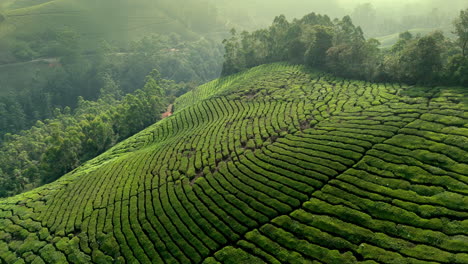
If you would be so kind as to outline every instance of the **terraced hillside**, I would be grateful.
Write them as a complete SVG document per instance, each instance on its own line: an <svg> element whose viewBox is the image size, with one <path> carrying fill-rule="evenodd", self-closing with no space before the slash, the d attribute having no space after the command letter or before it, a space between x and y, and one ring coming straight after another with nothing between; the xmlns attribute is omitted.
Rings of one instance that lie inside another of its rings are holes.
<svg viewBox="0 0 468 264"><path fill-rule="evenodd" d="M16 197L0 201L0 260L5 263L312 263L468 263L468 122L466 89L406 87L394 84L377 84L339 79L298 66L274 64L261 66L240 74L206 84L183 96L175 103L175 114L157 123L54 183Z"/></svg>

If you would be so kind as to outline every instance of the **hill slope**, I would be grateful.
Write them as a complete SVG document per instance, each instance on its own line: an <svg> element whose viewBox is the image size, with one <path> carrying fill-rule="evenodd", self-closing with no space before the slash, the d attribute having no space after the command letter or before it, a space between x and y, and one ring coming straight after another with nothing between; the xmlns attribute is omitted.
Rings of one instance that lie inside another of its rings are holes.
<svg viewBox="0 0 468 264"><path fill-rule="evenodd" d="M57 181L26 194L0 201L0 260L7 263L220 263L468 263L468 124L466 90L451 88L428 89L388 84L383 85L339 79L296 66L273 63L203 85L176 101L174 115L159 122Z"/></svg>
<svg viewBox="0 0 468 264"><path fill-rule="evenodd" d="M111 1L107 0L97 1L84 0L80 1L74 0L52 0L48 1L15 1L24 3L9 5L5 13L6 19L0 28L0 36L4 37L10 34L17 35L40 34L49 29L68 27L72 28L82 35L87 39L133 40L139 39L150 33L168 34L172 32L176 32L182 35L196 37L189 27L182 22L182 17L171 16L167 10L164 1L155 2L146 0L138 0L130 2L124 1Z"/></svg>

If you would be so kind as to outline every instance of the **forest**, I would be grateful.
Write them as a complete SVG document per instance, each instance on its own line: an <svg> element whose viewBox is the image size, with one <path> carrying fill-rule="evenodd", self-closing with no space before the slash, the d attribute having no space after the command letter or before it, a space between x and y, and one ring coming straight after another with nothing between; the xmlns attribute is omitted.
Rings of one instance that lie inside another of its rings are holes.
<svg viewBox="0 0 468 264"><path fill-rule="evenodd" d="M341 19L330 20L329 16L312 13L289 22L284 15L276 17L269 28L254 31L250 33L246 31L238 33L232 29L230 38L224 41L225 47L225 62L223 66L223 74L227 75L266 63L285 61L302 64L328 71L342 77L381 82L400 82L412 84L431 85L455 85L468 86L468 9L460 11L459 17L455 19L453 31L456 36L455 40L445 37L442 31L435 31L424 36L414 35L407 31L400 33L398 41L388 49L379 49L380 42L374 38L366 39L361 27L354 25L350 17L346 16Z"/></svg>

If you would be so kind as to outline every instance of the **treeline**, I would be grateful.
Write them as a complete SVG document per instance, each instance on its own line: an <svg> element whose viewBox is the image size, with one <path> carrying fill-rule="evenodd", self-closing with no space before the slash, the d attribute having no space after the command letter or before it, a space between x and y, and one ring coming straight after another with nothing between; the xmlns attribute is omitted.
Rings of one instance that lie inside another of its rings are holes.
<svg viewBox="0 0 468 264"><path fill-rule="evenodd" d="M439 84L468 86L468 59L467 55L468 29L468 10L460 12L460 17L454 21L455 28L454 32L458 38L454 41L445 37L442 32L434 32L426 36L414 36L407 32L400 34L400 39L392 48L383 50L379 48L380 43L374 39L366 39L361 28L354 25L350 17L346 16L340 20L336 19L332 21L329 17L312 13L300 19L296 19L291 22L287 21L284 15L276 17L272 25L267 29L258 30L251 33L245 31L239 34L233 29L231 33L231 38L224 40L225 50L225 61L223 67L223 75L232 74L257 65L281 61L289 61L295 63L300 63L327 71L342 77L362 79L373 81L402 82L413 84L435 85Z"/></svg>
<svg viewBox="0 0 468 264"><path fill-rule="evenodd" d="M189 42L183 41L176 33L165 36L155 35L148 36L134 43L126 49L119 49L104 41L94 54L83 54L75 51L75 33L61 32L62 39L68 39L70 43L66 45L67 41L63 41L55 47L68 46L74 48L73 52L62 51L56 54L58 61L46 64L38 68L35 74L20 87L3 79L4 86L0 87L14 92L0 96L0 142L6 133L16 133L33 125L36 121L52 117L56 108L62 109L68 106L73 110L77 105L77 99L80 95L87 100L98 100L100 88L104 85L102 76L107 75L117 82L124 94L134 92L136 88L144 85L145 76L154 68L158 69L164 78L186 83L175 91L176 96L184 93L186 87L193 87L201 83L219 77L222 60L222 46L205 39ZM21 71L11 79L28 78ZM34 41L28 39L26 50L35 49L30 47Z"/></svg>
<svg viewBox="0 0 468 264"><path fill-rule="evenodd" d="M62 110L58 109L54 110L54 118L43 121L38 121L31 129L23 131L16 135L7 134L4 141L0 146L0 197L10 196L52 181L58 178L77 167L84 162L102 153L120 141L136 133L159 120L166 107L174 98L174 92L181 90L184 84L177 84L173 81L161 79L159 72L155 69L146 78L144 87L124 96L118 84L108 75L102 76L104 84L100 91L99 101L88 101L79 96L78 105L73 112L68 106Z"/></svg>

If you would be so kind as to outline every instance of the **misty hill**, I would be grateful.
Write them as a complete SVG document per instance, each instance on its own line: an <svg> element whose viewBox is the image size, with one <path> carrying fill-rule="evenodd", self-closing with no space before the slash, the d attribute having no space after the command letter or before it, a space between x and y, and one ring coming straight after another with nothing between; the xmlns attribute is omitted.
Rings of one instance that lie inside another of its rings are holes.
<svg viewBox="0 0 468 264"><path fill-rule="evenodd" d="M382 84L338 78L306 67L286 64L268 64L204 84L176 100L175 114L153 125L53 183L24 194L0 201L0 260L6 263L331 263L468 263L468 199L468 138L466 89L411 87L388 83Z"/></svg>
<svg viewBox="0 0 468 264"><path fill-rule="evenodd" d="M4 3L3 11L4 21L0 23L0 37L4 46L9 47L12 39L23 40L27 42L32 40L46 42L57 31L70 30L76 32L80 38L80 44L86 52L95 51L100 41L105 40L121 47L126 47L131 42L154 33L164 35L175 33L181 36L185 39L196 40L209 31L218 30L225 30L223 24L219 21L215 12L207 4L196 1L170 1L166 0L158 1L141 0L131 1L118 1L104 0L100 1L86 0L44 0L40 1L24 0L17 0ZM7 54L1 54L4 58Z"/></svg>

